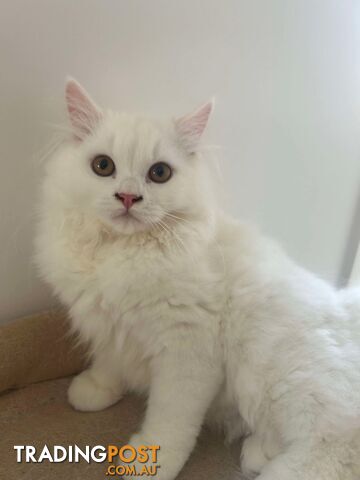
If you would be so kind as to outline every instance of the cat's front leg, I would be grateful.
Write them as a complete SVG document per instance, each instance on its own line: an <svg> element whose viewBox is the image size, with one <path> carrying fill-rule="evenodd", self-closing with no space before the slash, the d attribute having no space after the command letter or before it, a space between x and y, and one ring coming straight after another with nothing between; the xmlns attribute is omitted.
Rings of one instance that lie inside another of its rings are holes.
<svg viewBox="0 0 360 480"><path fill-rule="evenodd" d="M256 434L252 434L245 439L242 447L241 456L241 469L245 476L250 478L254 476L261 471L264 466L268 461L263 450L261 440Z"/></svg>
<svg viewBox="0 0 360 480"><path fill-rule="evenodd" d="M161 446L158 455L158 468L157 473L153 478L160 480L174 480L188 458L194 446L206 412L220 385L221 379L221 362L203 353L208 349L209 345L204 346L193 337L194 344L190 350L178 339L177 345L168 345L165 351L152 361L152 375L147 412L140 432L132 437L129 444L135 447L142 445L149 446ZM143 464L137 463L136 468L141 471Z"/></svg>
<svg viewBox="0 0 360 480"><path fill-rule="evenodd" d="M120 370L121 364L118 359L115 351L110 347L97 353L91 366L73 379L68 391L68 399L70 404L76 409L82 411L96 411L104 409L110 406L120 400L124 393L123 383Z"/></svg>

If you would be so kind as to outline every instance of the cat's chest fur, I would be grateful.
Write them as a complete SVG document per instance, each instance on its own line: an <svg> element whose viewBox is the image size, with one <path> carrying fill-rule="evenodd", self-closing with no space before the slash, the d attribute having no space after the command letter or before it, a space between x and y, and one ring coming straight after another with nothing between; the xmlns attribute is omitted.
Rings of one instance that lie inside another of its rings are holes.
<svg viewBox="0 0 360 480"><path fill-rule="evenodd" d="M43 256L45 261L52 263L57 262L57 268L52 270L50 280L64 302L68 305L75 326L85 340L104 344L110 339L117 335L123 340L126 332L136 336L141 343L149 343L149 335L157 339L178 322L200 323L205 329L213 322L215 327L219 322L219 313L221 309L223 296L223 285L221 272L213 261L206 245L198 243L188 251L185 246L175 245L172 238L160 238L150 233L131 237L115 237L105 231L99 231L99 226L69 219L54 238L54 242L47 242L44 246Z"/></svg>

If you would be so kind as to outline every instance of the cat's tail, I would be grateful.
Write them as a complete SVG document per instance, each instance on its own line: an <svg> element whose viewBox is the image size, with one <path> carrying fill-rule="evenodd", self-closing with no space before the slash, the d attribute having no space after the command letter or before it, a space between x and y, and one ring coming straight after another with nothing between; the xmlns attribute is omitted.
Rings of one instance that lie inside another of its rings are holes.
<svg viewBox="0 0 360 480"><path fill-rule="evenodd" d="M348 320L349 318L348 327L351 332L352 332L353 338L360 346L360 287L350 287L344 289L339 292L341 301L343 306L348 313Z"/></svg>
<svg viewBox="0 0 360 480"><path fill-rule="evenodd" d="M321 441L315 444L311 444L307 442L297 442L289 446L287 450L270 460L261 470L260 475L256 477L256 480L352 480L359 480L359 470L360 466L357 451L340 442L329 443ZM249 478L240 474L234 476L232 480L242 480Z"/></svg>

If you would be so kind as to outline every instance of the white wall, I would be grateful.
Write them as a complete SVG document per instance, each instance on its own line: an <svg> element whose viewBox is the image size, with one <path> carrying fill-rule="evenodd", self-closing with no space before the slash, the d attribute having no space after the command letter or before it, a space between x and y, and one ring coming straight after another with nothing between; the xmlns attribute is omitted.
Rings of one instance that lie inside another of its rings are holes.
<svg viewBox="0 0 360 480"><path fill-rule="evenodd" d="M225 176L229 179L230 207L234 213L260 223L267 232L278 238L300 262L334 283L349 267L354 240L358 227L354 221L360 175L360 2L347 0L60 0L2 0L1 5L0 32L0 149L1 157L0 194L1 286L0 290L1 320L41 309L51 302L48 290L38 281L31 263L32 241L34 224L33 208L41 172L36 160L50 133L46 123L58 121L62 114L61 100L64 77L70 73L82 82L100 103L118 108L142 109L155 114L172 114L185 112L215 94L218 101L209 136L212 142L223 146Z"/></svg>

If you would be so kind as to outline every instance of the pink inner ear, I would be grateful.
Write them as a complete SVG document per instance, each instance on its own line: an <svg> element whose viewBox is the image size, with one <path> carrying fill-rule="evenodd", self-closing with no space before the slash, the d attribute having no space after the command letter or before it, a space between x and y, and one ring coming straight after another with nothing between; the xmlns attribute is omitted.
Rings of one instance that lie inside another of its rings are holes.
<svg viewBox="0 0 360 480"><path fill-rule="evenodd" d="M81 140L87 135L91 133L97 125L101 117L101 113L95 104L91 99L83 88L73 79L69 79L66 84L66 91L65 93L68 111L71 123L74 129L74 134L76 138Z"/></svg>
<svg viewBox="0 0 360 480"><path fill-rule="evenodd" d="M187 148L191 150L195 149L196 145L198 142L206 127L211 113L213 108L213 103L214 102L210 101L191 114L182 117L175 121L175 125L178 132L185 143Z"/></svg>

